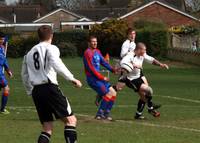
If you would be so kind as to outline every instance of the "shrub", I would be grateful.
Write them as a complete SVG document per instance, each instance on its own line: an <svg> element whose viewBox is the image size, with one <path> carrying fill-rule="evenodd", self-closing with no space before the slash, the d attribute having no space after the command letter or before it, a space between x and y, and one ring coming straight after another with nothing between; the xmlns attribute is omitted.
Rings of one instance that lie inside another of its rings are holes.
<svg viewBox="0 0 200 143"><path fill-rule="evenodd" d="M108 53L112 56L119 56L121 50L121 46L126 36L126 32L128 28L128 26L126 22L119 20L114 19L106 21L100 25L96 25L91 29L90 34L93 35L97 36L98 40L99 49L100 49L104 56L107 52Z"/></svg>
<svg viewBox="0 0 200 143"><path fill-rule="evenodd" d="M60 50L61 56L66 57L73 57L77 56L77 47L73 44L69 42L61 42L58 44L56 45L58 46Z"/></svg>
<svg viewBox="0 0 200 143"><path fill-rule="evenodd" d="M150 55L159 57L160 56L165 57L167 52L167 48L169 47L169 35L167 27L162 23L147 21L146 21L141 20L137 21L132 25L136 28L137 34L136 39L136 43L138 42L142 42L146 44L147 48L147 51Z"/></svg>

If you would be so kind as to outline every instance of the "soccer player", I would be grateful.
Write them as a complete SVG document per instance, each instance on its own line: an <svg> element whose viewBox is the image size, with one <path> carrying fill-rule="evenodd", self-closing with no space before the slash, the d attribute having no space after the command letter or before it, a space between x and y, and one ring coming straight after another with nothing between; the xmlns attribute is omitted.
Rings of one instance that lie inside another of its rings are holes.
<svg viewBox="0 0 200 143"><path fill-rule="evenodd" d="M133 69L130 73L127 73L126 77L125 82L128 87L133 89L139 94L140 98L138 102L138 105L137 110L135 115L135 119L144 119L144 116L142 115L144 107L145 107L145 103L147 103L148 112L154 116L155 117L159 117L160 115L161 114L157 111L156 111L152 101L153 90L152 89L149 85L145 84L142 78L143 75L141 71L142 69L143 61L145 61L154 65L160 66L162 68L168 69L168 65L164 64L160 62L154 58L146 55L146 48L145 44L141 43L138 43L134 51L129 53L122 59L120 63L121 65L129 63L132 63L134 68Z"/></svg>
<svg viewBox="0 0 200 143"><path fill-rule="evenodd" d="M127 38L122 45L121 50L120 57L122 58L127 55L128 51L129 52L135 51L134 50L136 46L135 41L136 35L136 31L131 28L130 27L127 31Z"/></svg>
<svg viewBox="0 0 200 143"><path fill-rule="evenodd" d="M28 95L32 95L33 100L36 107L39 118L42 125L42 131L38 139L38 143L49 143L53 128L53 123L54 117L63 121L65 127L64 132L66 143L77 143L77 136L76 127L77 119L73 113L70 105L67 98L63 95L62 91L59 89L58 84L57 77L57 73L64 77L66 80L70 81L77 87L81 87L82 85L80 81L74 78L73 74L69 71L60 58L60 51L56 46L51 44L53 37L53 32L51 27L46 25L42 25L38 30L38 36L40 40L40 43L36 45L25 55L23 63L21 76Z"/></svg>
<svg viewBox="0 0 200 143"><path fill-rule="evenodd" d="M84 56L83 60L85 69L86 76L87 78L87 82L90 87L97 92L97 94L101 96L102 98L102 100L100 104L95 118L98 120L103 120L103 119L107 120L112 121L112 117L110 115L111 110L113 106L116 96L116 91L111 86L109 82L109 79L101 74L100 72L100 68L101 64L103 66L110 71L115 73L115 71L108 63L103 57L101 53L97 48L97 38L94 36L90 36L90 37L88 41L89 48L84 52Z"/></svg>
<svg viewBox="0 0 200 143"><path fill-rule="evenodd" d="M9 92L9 88L8 83L4 74L4 70L6 71L9 77L13 77L11 76L13 75L9 67L7 60L5 56L4 50L5 36L3 33L0 33L0 88L4 89L3 90L2 96L1 105L0 113L3 114L7 114L11 113L6 109L6 107L8 100Z"/></svg>

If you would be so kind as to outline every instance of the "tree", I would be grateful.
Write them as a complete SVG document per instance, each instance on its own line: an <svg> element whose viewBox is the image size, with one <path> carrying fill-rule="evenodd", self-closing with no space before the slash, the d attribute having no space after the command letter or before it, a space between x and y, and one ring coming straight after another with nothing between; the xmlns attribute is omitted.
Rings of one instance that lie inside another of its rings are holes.
<svg viewBox="0 0 200 143"><path fill-rule="evenodd" d="M190 8L191 8L193 12L199 11L200 9L200 0L185 0L186 5Z"/></svg>
<svg viewBox="0 0 200 143"><path fill-rule="evenodd" d="M60 7L61 7L72 10L75 9L88 9L94 7L94 0L56 0L57 6Z"/></svg>

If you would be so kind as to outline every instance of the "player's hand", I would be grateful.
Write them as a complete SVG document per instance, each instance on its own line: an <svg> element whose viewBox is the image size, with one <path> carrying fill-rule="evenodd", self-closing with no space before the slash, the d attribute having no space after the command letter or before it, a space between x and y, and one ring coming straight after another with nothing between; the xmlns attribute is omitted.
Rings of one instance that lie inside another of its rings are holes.
<svg viewBox="0 0 200 143"><path fill-rule="evenodd" d="M73 83L75 87L79 88L82 87L82 84L79 80L75 79L71 82Z"/></svg>
<svg viewBox="0 0 200 143"><path fill-rule="evenodd" d="M169 66L166 64L161 64L160 67L165 69L169 69Z"/></svg>
<svg viewBox="0 0 200 143"><path fill-rule="evenodd" d="M13 76L13 74L11 70L7 70L7 73L10 78L14 77Z"/></svg>
<svg viewBox="0 0 200 143"><path fill-rule="evenodd" d="M104 81L109 81L109 78L105 77L104 76Z"/></svg>

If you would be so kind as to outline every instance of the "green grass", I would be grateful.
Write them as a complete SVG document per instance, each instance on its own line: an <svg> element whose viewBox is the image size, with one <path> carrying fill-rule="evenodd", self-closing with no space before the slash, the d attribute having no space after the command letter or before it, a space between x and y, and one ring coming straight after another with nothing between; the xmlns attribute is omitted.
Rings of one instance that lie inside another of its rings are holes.
<svg viewBox="0 0 200 143"><path fill-rule="evenodd" d="M158 119L152 118L145 110L144 115L149 119L145 121L134 121L133 116L135 111L138 98L137 94L130 89L126 88L118 94L117 101L112 113L114 118L118 121L110 123L106 123L98 122L93 119L97 109L93 104L96 93L89 89L85 81L85 77L81 58L76 58L72 59L64 59L64 61L77 78L81 79L84 85L83 88L79 89L74 88L70 83L59 77L60 86L66 96L70 99L72 107L79 120L77 129L78 131L79 143L156 143L200 143L200 68L183 64L172 63L170 70L163 70L157 67L153 67L152 65L145 65L145 74L154 90L154 101L163 104L163 106L160 110L162 116ZM10 108L11 114L9 115L0 115L0 143L35 143L39 134L41 126L38 119L31 97L26 96L21 80L20 73L22 59L9 59L10 65L14 73L14 78L9 80L11 91L8 107ZM61 122L57 121L55 125L54 133L52 137L52 143L64 143L63 130L63 126ZM191 101L180 100L171 98L171 97L175 97L187 99L191 99ZM117 76L111 76L112 83L117 82Z"/></svg>

